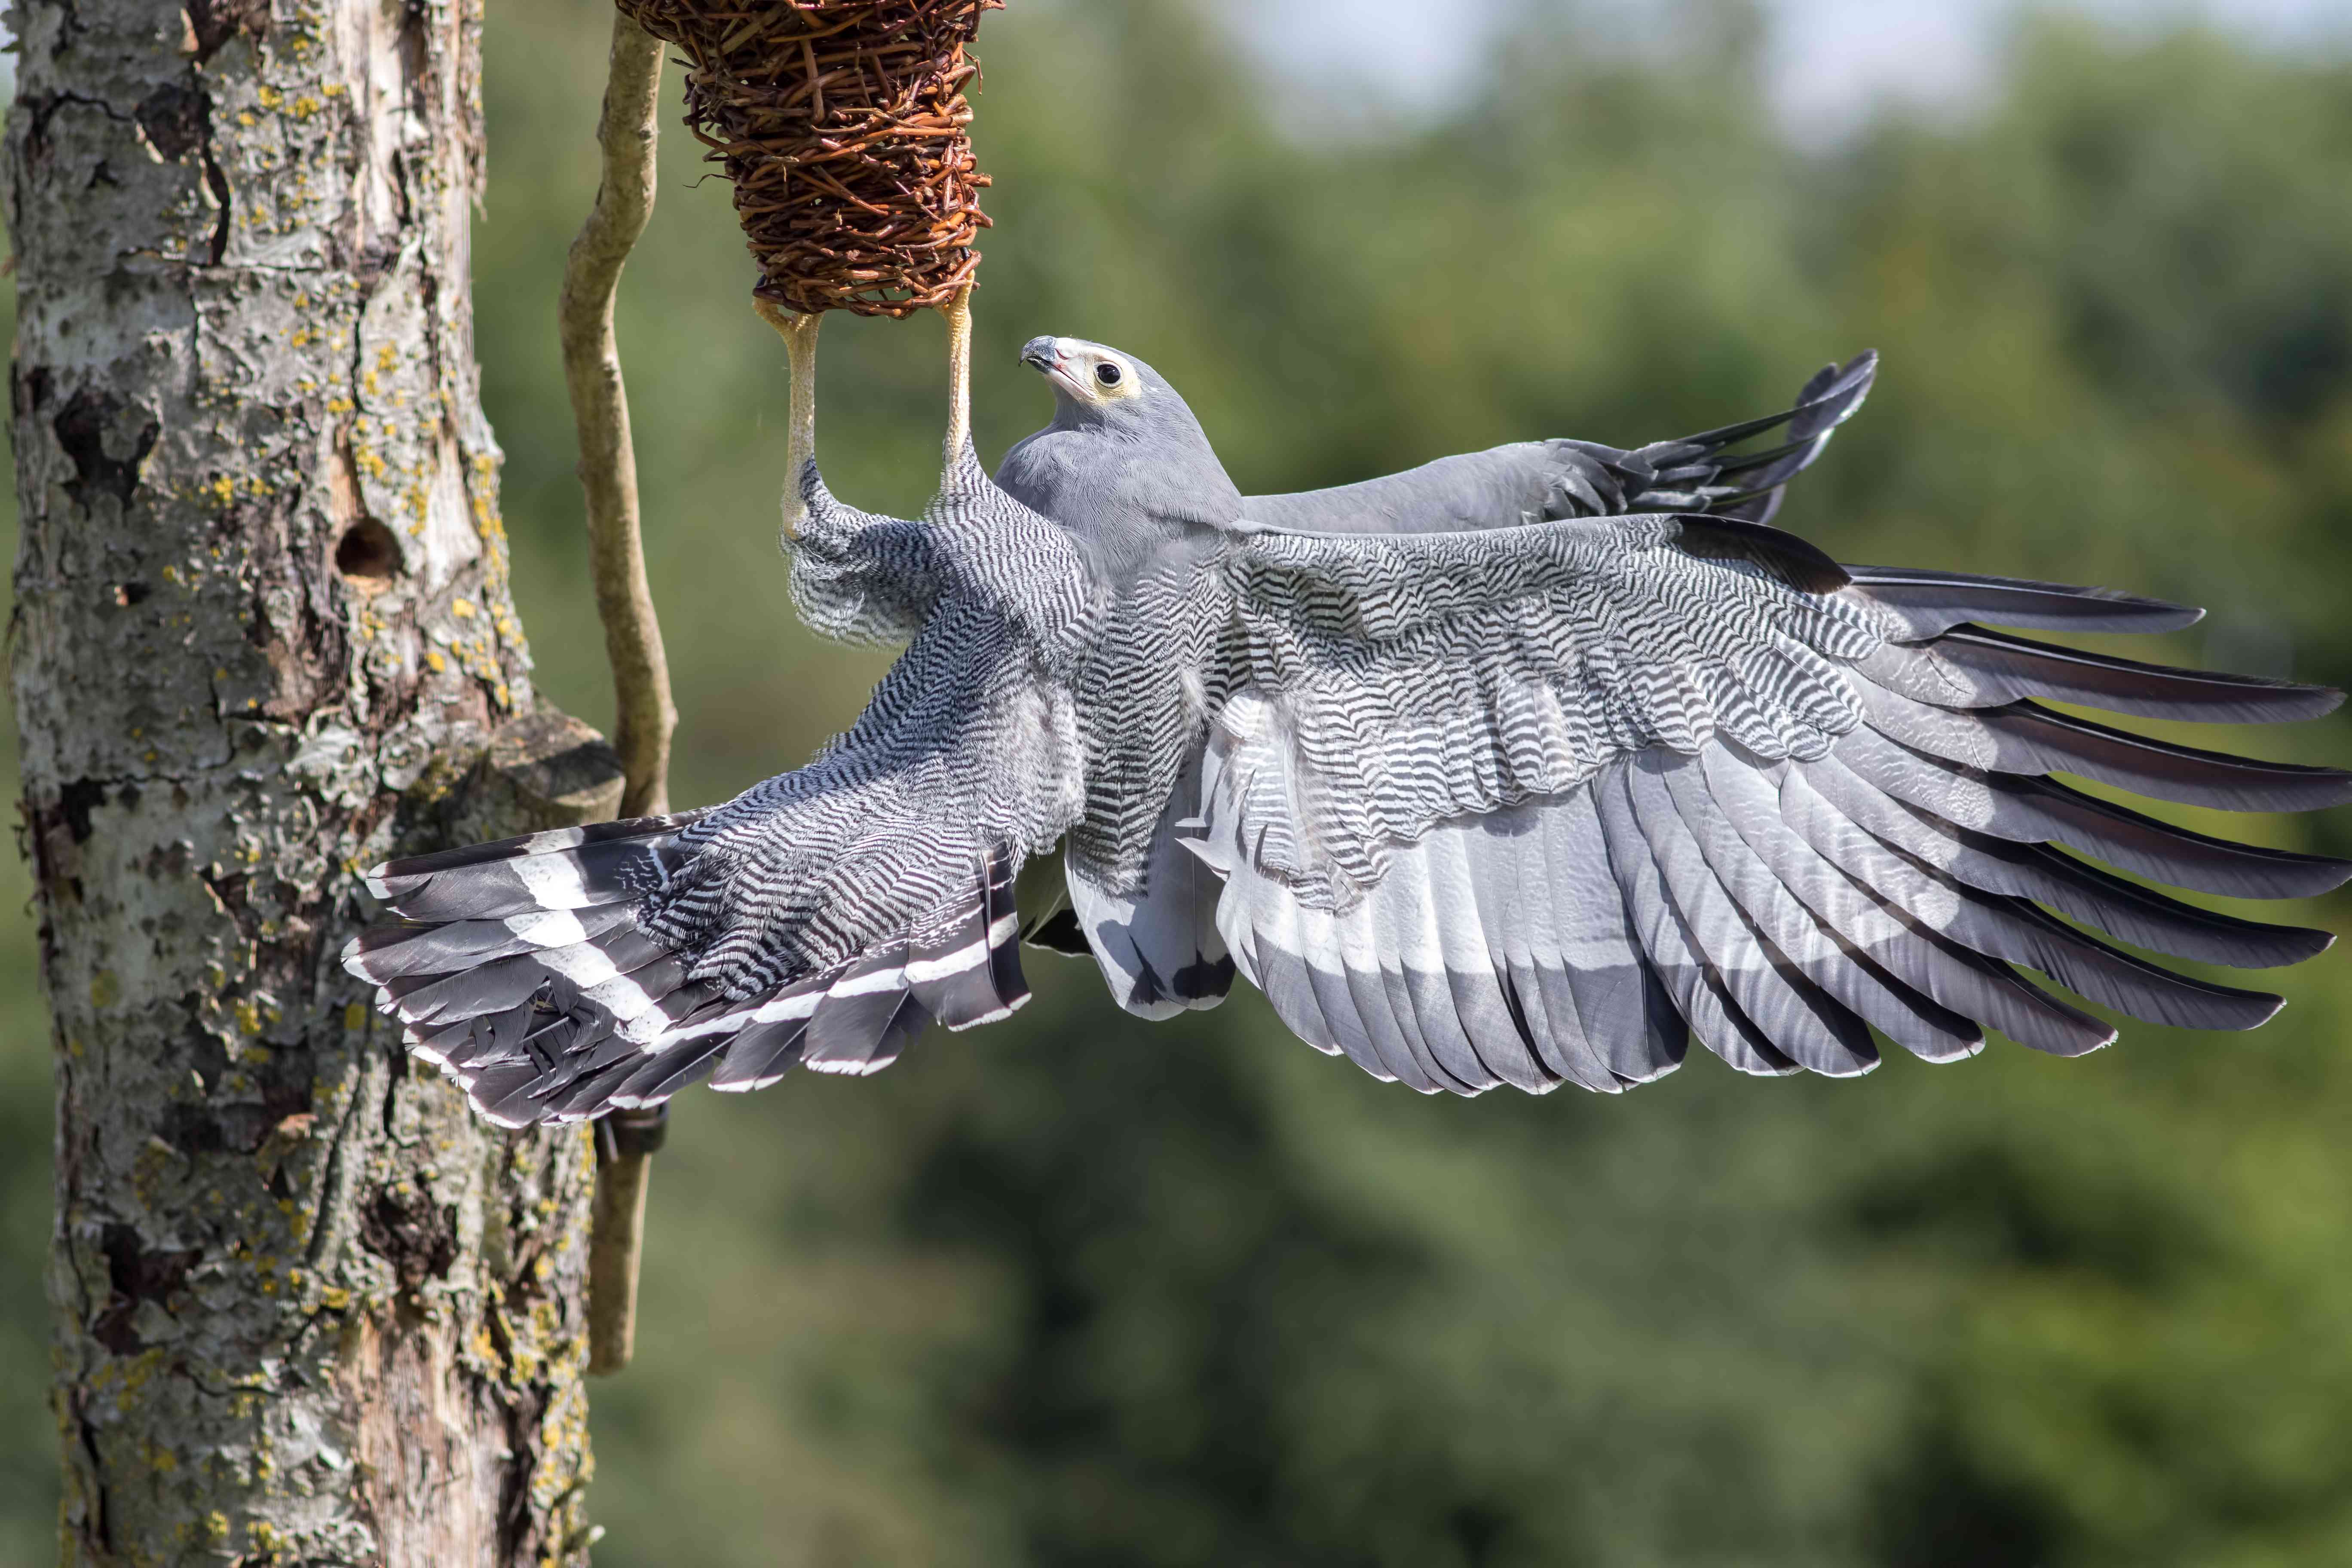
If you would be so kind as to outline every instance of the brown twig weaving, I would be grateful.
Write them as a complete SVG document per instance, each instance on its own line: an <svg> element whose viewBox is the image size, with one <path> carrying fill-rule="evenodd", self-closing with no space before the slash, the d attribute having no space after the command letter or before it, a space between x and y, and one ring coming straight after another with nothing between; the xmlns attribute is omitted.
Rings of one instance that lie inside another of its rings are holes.
<svg viewBox="0 0 2352 1568"><path fill-rule="evenodd" d="M620 9L655 37L683 48L688 58L686 122L733 183L736 210L762 279L755 292L803 314L837 309L900 319L943 304L971 282L981 257L971 246L989 220L978 206L978 192L991 182L978 169L967 133L972 113L965 95L980 75L968 51L984 11L1000 8L1003 0L616 0Z"/></svg>

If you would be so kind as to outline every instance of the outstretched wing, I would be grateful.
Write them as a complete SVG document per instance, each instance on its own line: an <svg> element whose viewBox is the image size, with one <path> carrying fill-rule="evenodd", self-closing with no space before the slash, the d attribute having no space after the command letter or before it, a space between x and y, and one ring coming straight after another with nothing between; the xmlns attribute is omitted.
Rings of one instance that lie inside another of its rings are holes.
<svg viewBox="0 0 2352 1568"><path fill-rule="evenodd" d="M1263 532L1235 541L1217 588L1230 596L1192 846L1225 879L1216 922L1237 963L1303 1038L1423 1090L1623 1087L1677 1066L1689 1034L1745 1071L1860 1073L1874 1064L1874 1031L1931 1060L1973 1053L1989 1026L2036 1048L2073 1055L2110 1042L2115 1031L2018 968L2130 1016L2193 1027L2245 1028L2270 1016L2277 997L2186 978L2083 930L2160 954L2256 968L2300 961L2326 946L2326 933L2223 917L2109 873L2067 849L2154 880L2243 897L2302 897L2341 883L2352 867L2193 835L2053 781L2062 772L2161 799L2238 810L2305 810L2352 799L2352 775L2186 749L2057 712L2041 698L2145 717L2238 722L2308 718L2336 706L2333 690L2142 665L1982 629L1978 620L2055 631L2163 631L2197 613L2095 589L1836 565L1790 535L1743 520L1637 514L1474 533L1363 536Z"/></svg>
<svg viewBox="0 0 2352 1568"><path fill-rule="evenodd" d="M921 525L900 524L938 566L939 587L918 633L854 727L805 768L767 781L724 805L687 816L594 826L388 863L369 879L394 921L363 933L343 953L346 968L378 986L379 1007L399 1018L408 1045L461 1085L487 1117L508 1125L590 1119L609 1108L655 1104L705 1077L723 1090L762 1088L793 1067L861 1075L885 1067L932 1020L958 1028L1001 1017L1025 1000L1013 889L1023 857L1051 846L1079 810L1081 751L1063 661L1090 600L1083 567L1062 532L995 490L967 453Z"/></svg>
<svg viewBox="0 0 2352 1568"><path fill-rule="evenodd" d="M923 816L870 823L863 840L826 847L826 868L799 868L810 897L835 897L835 952L816 962L793 960L791 934L691 903L693 890L718 892L729 878L761 881L774 865L751 864L696 831L719 826L708 812L553 832L381 866L369 884L396 919L361 933L343 955L347 968L378 986L379 1006L400 1020L408 1046L457 1083L489 1119L508 1126L591 1119L609 1108L656 1104L706 1077L722 1090L764 1088L793 1068L864 1075L887 1066L933 1019L957 1028L1002 1017L1027 999L1013 938L1013 851L957 843ZM737 813L736 831L764 834L791 815L773 807ZM838 826L805 816L797 827Z"/></svg>
<svg viewBox="0 0 2352 1568"><path fill-rule="evenodd" d="M1787 483L1818 457L1835 430L1859 409L1874 382L1878 356L1866 352L1843 366L1826 366L1807 383L1790 409L1688 437L1625 449L1570 438L1525 442L1447 458L1382 479L1317 491L1247 498L1242 514L1259 525L1291 531L1350 533L1439 532L1516 526L1525 522L1643 512L1701 512L1761 522L1775 515Z"/></svg>

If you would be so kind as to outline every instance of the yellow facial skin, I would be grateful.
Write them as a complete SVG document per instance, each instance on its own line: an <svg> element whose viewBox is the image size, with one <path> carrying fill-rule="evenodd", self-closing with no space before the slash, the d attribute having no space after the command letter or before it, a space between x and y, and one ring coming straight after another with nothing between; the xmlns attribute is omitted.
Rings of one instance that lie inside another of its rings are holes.
<svg viewBox="0 0 2352 1568"><path fill-rule="evenodd" d="M1116 352L1072 340L1055 340L1055 356L1047 374L1074 401L1104 407L1141 395L1144 382L1132 363Z"/></svg>

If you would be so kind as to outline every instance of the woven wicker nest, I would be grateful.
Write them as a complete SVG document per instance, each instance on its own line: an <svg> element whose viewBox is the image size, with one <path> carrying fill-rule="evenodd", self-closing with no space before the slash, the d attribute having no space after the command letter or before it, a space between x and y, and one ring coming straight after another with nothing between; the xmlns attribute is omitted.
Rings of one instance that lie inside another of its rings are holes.
<svg viewBox="0 0 2352 1568"><path fill-rule="evenodd" d="M964 96L980 74L967 52L984 12L1003 5L996 0L617 0L620 10L655 37L688 54L687 123L733 182L736 211L762 278L756 292L804 314L836 309L900 318L943 303L970 283L981 258L971 246L988 221L976 198L990 181L977 169L967 133L972 112Z"/></svg>

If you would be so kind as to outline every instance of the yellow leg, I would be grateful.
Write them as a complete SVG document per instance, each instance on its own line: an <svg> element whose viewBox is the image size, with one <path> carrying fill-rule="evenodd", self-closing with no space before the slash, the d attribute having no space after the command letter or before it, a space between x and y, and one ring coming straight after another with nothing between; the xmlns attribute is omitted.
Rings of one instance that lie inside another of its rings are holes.
<svg viewBox="0 0 2352 1568"><path fill-rule="evenodd" d="M791 383L786 477L782 506L783 532L787 539L796 539L808 517L801 489L802 472L814 456L815 386L816 348L822 313L801 314L755 296L754 310L784 339L791 368Z"/></svg>
<svg viewBox="0 0 2352 1568"><path fill-rule="evenodd" d="M948 427L944 446L944 465L952 469L971 441L971 399L970 395L971 343L970 285L966 285L939 308L947 321L949 331L950 406Z"/></svg>

